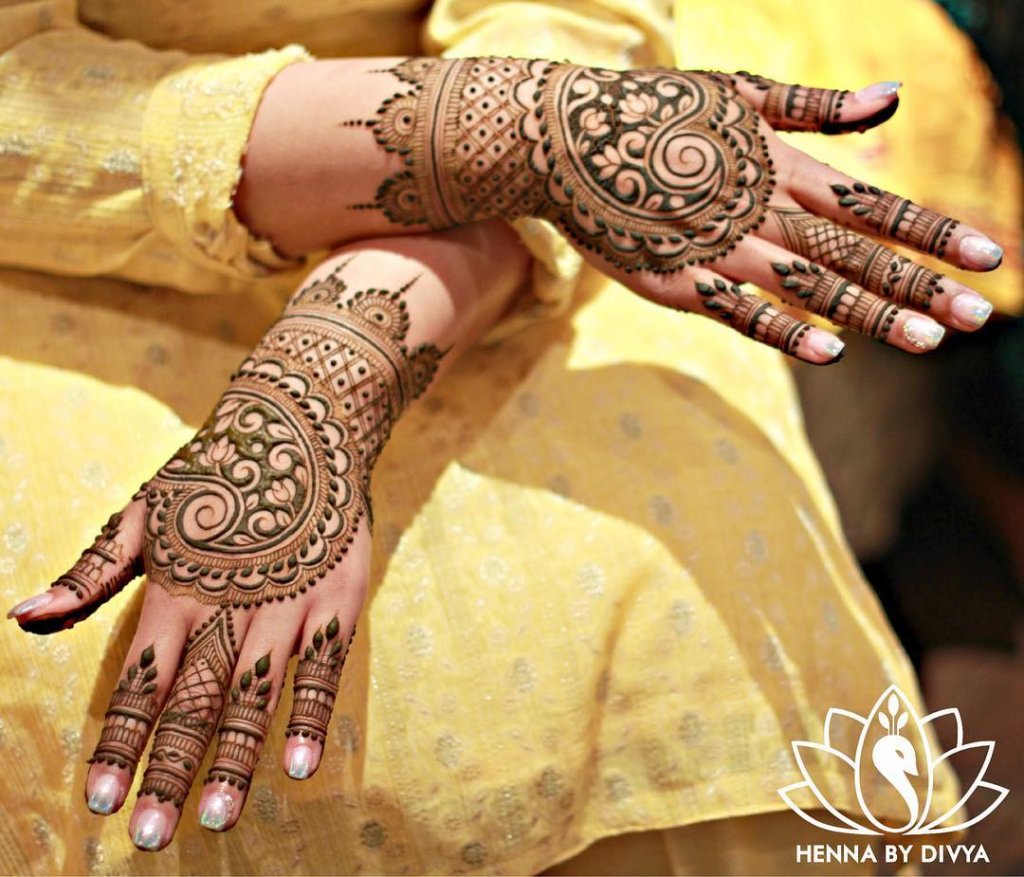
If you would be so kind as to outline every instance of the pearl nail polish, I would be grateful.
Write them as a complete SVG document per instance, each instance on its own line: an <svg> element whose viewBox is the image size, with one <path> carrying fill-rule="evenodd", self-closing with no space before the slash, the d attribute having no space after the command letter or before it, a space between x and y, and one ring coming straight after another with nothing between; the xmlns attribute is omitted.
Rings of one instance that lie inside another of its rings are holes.
<svg viewBox="0 0 1024 877"><path fill-rule="evenodd" d="M166 829L166 820L162 812L155 809L148 809L139 814L133 839L136 846L142 849L152 851L160 849L164 844L164 837Z"/></svg>
<svg viewBox="0 0 1024 877"><path fill-rule="evenodd" d="M885 81L870 85L861 89L855 93L854 97L861 101L868 102L876 101L890 97L897 93L902 84L900 81Z"/></svg>
<svg viewBox="0 0 1024 877"><path fill-rule="evenodd" d="M844 342L830 333L820 330L816 330L811 332L807 340L807 345L810 350L832 361L839 357L845 348Z"/></svg>
<svg viewBox="0 0 1024 877"><path fill-rule="evenodd" d="M222 830L232 815L234 808L234 800L228 794L217 792L210 795L205 801L199 823L204 827L216 831Z"/></svg>
<svg viewBox="0 0 1024 877"><path fill-rule="evenodd" d="M289 776L294 779L304 779L309 776L312 768L313 756L313 750L307 746L299 745L293 751L290 758L288 772Z"/></svg>
<svg viewBox="0 0 1024 877"><path fill-rule="evenodd" d="M56 595L52 592L46 592L34 596L23 601L12 608L7 614L7 618L18 618L40 608L44 607L53 601Z"/></svg>
<svg viewBox="0 0 1024 877"><path fill-rule="evenodd" d="M93 783L92 790L88 800L88 807L92 812L102 815L108 815L113 812L119 798L119 784L117 778L111 774L103 774Z"/></svg>
<svg viewBox="0 0 1024 877"><path fill-rule="evenodd" d="M962 239L960 246L961 259L971 267L985 269L991 269L996 267L1001 263L1003 255L1003 249L997 244L984 236L972 235Z"/></svg>
<svg viewBox="0 0 1024 877"><path fill-rule="evenodd" d="M903 333L906 339L915 347L921 350L930 350L936 348L945 335L945 329L940 325L930 320L910 316L903 324Z"/></svg>
<svg viewBox="0 0 1024 877"><path fill-rule="evenodd" d="M965 292L957 295L953 298L951 306L952 313L960 320L979 328L987 321L993 310L993 305L981 296L971 292Z"/></svg>

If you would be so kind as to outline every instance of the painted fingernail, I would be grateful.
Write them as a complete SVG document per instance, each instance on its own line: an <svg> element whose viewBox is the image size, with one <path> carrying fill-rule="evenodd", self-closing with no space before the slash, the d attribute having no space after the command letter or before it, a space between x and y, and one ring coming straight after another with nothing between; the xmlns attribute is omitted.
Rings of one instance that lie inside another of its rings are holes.
<svg viewBox="0 0 1024 877"><path fill-rule="evenodd" d="M200 818L200 823L203 827L216 831L222 830L232 815L234 808L234 800L227 794L220 792L212 793L206 800Z"/></svg>
<svg viewBox="0 0 1024 877"><path fill-rule="evenodd" d="M840 357L845 348L845 344L836 336L824 331L816 330L811 333L807 340L807 344L811 351L832 361Z"/></svg>
<svg viewBox="0 0 1024 877"><path fill-rule="evenodd" d="M930 350L936 348L943 338L946 330L940 325L931 320L915 317L910 317L903 324L903 332L906 339L915 347L922 350Z"/></svg>
<svg viewBox="0 0 1024 877"><path fill-rule="evenodd" d="M118 801L120 789L117 778L111 774L101 774L92 784L92 790L88 800L88 806L91 811L98 814L105 815L112 813Z"/></svg>
<svg viewBox="0 0 1024 877"><path fill-rule="evenodd" d="M7 614L7 618L18 618L40 608L44 607L53 601L56 595L52 592L46 592L27 599L13 607Z"/></svg>
<svg viewBox="0 0 1024 877"><path fill-rule="evenodd" d="M889 97L897 93L902 85L901 81L883 81L865 87L857 91L854 96L859 100L867 102L877 101Z"/></svg>
<svg viewBox="0 0 1024 877"><path fill-rule="evenodd" d="M164 837L167 825L166 819L163 813L155 809L147 809L142 811L138 818L133 839L136 846L142 849L151 851L160 849L164 844Z"/></svg>
<svg viewBox="0 0 1024 877"><path fill-rule="evenodd" d="M996 268L1001 262L1003 255L1003 249L997 244L986 237L979 235L971 235L961 240L960 249L962 259L972 267L986 269Z"/></svg>
<svg viewBox="0 0 1024 877"><path fill-rule="evenodd" d="M993 305L981 296L972 292L963 292L954 297L951 306L952 313L960 320L979 328L987 321L993 310Z"/></svg>
<svg viewBox="0 0 1024 877"><path fill-rule="evenodd" d="M307 746L299 745L292 752L289 762L288 775L294 779L304 779L309 776L312 768L313 760L313 750Z"/></svg>

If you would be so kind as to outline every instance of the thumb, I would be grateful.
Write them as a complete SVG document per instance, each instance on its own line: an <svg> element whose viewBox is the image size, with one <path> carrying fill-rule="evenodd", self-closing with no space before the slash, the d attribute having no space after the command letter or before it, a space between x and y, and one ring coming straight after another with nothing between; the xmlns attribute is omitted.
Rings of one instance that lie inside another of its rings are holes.
<svg viewBox="0 0 1024 877"><path fill-rule="evenodd" d="M731 77L731 83L738 93L760 113L777 130L801 130L832 134L865 131L886 121L895 113L899 103L898 90L902 84L894 81L876 83L854 92L844 90L817 88L780 82L740 71Z"/></svg>
<svg viewBox="0 0 1024 877"><path fill-rule="evenodd" d="M123 511L112 516L94 541L71 568L54 582L48 591L29 598L10 610L7 617L14 618L23 629L33 633L44 634L66 629L87 617L142 572L143 529L146 501L139 494Z"/></svg>

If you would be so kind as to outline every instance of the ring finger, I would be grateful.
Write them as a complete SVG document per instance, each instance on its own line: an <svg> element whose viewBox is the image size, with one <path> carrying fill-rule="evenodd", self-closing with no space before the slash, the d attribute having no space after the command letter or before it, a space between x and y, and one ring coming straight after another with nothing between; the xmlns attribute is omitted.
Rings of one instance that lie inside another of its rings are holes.
<svg viewBox="0 0 1024 877"><path fill-rule="evenodd" d="M959 329L973 332L985 323L992 311L992 305L975 291L951 278L916 263L886 246L797 207L772 207L769 211L770 221L762 227L761 236L839 274L866 289L901 305L928 312L937 319Z"/></svg>
<svg viewBox="0 0 1024 877"><path fill-rule="evenodd" d="M823 317L835 323L909 352L922 353L937 347L946 330L931 317L909 310L902 310L890 301L864 289L838 274L762 238L749 238L722 262L722 268L779 295L788 303Z"/></svg>

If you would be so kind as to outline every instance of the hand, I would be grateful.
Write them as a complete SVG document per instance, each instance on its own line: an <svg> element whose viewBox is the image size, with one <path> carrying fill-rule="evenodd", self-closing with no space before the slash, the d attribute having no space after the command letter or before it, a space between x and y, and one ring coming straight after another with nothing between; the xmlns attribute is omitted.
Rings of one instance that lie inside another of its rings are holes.
<svg viewBox="0 0 1024 877"><path fill-rule="evenodd" d="M302 289L235 375L205 424L106 526L80 560L46 592L11 610L23 629L41 633L66 628L83 619L143 570L149 576L141 618L110 705L87 779L87 804L97 813L109 814L122 807L151 730L154 742L129 830L137 846L158 850L169 842L219 720L219 739L200 802L201 824L214 829L230 828L238 818L281 691L289 656L299 653L283 763L290 776L302 780L317 770L342 667L367 588L370 547L370 473L396 419L433 379L441 354L433 342L407 348L410 319L404 295L415 279L395 290L350 287L345 280L348 260Z"/></svg>
<svg viewBox="0 0 1024 877"><path fill-rule="evenodd" d="M715 315L742 333L810 362L827 364L841 356L842 341L789 315L735 285L749 281L778 294L785 302L913 353L934 349L948 326L970 331L985 323L992 306L968 287L911 261L870 236L902 244L974 271L998 266L1002 250L978 231L830 168L782 142L773 129L838 133L866 128L886 120L897 109L896 84L883 84L855 93L786 85L753 76L658 69L620 72L535 60L477 58L461 60L411 59L381 71L401 83L370 124L379 145L404 159L404 168L383 180L372 203L356 206L381 210L394 224L440 228L490 217L540 216L557 223L585 257L641 295L669 307Z"/></svg>

